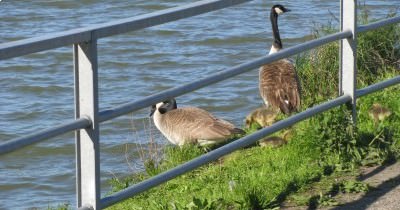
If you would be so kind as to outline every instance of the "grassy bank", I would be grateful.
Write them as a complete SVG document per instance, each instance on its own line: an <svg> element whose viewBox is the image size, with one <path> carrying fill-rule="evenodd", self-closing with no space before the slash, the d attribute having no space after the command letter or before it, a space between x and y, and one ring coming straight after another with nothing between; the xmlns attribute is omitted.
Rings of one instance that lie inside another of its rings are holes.
<svg viewBox="0 0 400 210"><path fill-rule="evenodd" d="M240 150L166 183L111 207L111 209L269 209L278 207L295 193L306 189L309 185L323 181L329 183L331 177L347 175L354 176L359 166L382 164L395 161L400 155L400 86L396 86L358 99L358 118L357 127L353 126L349 118L350 114L345 106L339 107L299 123L291 128L287 144L277 148L256 146ZM376 31L360 34L358 41L358 58L357 62L359 75L357 79L359 88L399 74L398 66L400 33L399 26L390 26ZM300 55L296 59L296 66L302 83L303 97L302 110L337 96L338 84L338 43L333 43ZM169 147L165 149L164 159L160 162L150 160L146 162L146 173L132 175L123 180L113 179L114 192L120 190L204 153L204 149L193 146L181 148ZM313 206L338 204L333 201L311 195L297 200L298 204ZM370 115L370 108L377 103L390 110L392 114L383 120L374 120ZM354 189L369 190L363 183L342 181L342 188L344 192ZM318 32L317 36L330 32L332 28L324 28Z"/></svg>

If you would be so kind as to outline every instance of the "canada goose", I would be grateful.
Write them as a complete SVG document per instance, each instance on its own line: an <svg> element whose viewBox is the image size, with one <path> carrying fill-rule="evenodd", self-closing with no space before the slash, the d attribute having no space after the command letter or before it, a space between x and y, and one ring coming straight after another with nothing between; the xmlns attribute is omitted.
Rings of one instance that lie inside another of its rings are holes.
<svg viewBox="0 0 400 210"><path fill-rule="evenodd" d="M259 88L260 94L263 99L266 106L270 106L275 109L280 109L283 113L288 114L299 109L300 105L300 85L296 71L294 66L289 59L283 59L261 66L259 72ZM290 11L281 5L275 5L271 8L270 17L274 40L269 54L277 52L282 48L282 43L280 37L277 20L279 15L284 13Z"/></svg>
<svg viewBox="0 0 400 210"><path fill-rule="evenodd" d="M208 112L202 109L194 107L190 107L178 108L175 99L170 99L152 106L150 117L153 115L153 119L156 126L167 139L173 144L181 146L190 143L204 145L218 143L226 140L230 138L235 134L244 134L244 131L236 127L232 124L224 120L216 118Z"/></svg>
<svg viewBox="0 0 400 210"><path fill-rule="evenodd" d="M375 122L376 124L379 121L383 121L385 118L390 116L391 115L391 111L387 108L375 102L369 110L369 115Z"/></svg>
<svg viewBox="0 0 400 210"><path fill-rule="evenodd" d="M256 123L262 127L270 126L270 125L274 123L278 113L268 107L261 107L254 110L248 115L246 117L245 122L246 128L250 128L252 124Z"/></svg>

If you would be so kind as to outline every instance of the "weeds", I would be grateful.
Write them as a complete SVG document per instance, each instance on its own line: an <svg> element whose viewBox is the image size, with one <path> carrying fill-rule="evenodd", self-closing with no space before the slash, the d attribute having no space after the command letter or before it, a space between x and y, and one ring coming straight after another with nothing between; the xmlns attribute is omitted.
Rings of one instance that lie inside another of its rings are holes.
<svg viewBox="0 0 400 210"><path fill-rule="evenodd" d="M152 131L152 127L146 128L146 126L144 123L144 130L148 130L148 134L147 134L149 141L144 148L141 143L140 145L139 143L138 149L140 158L142 162L143 163L147 174L151 176L158 174L160 172L159 168L159 164L163 159L163 154L162 147L161 149L155 140ZM149 125L151 125L151 120L149 117Z"/></svg>
<svg viewBox="0 0 400 210"><path fill-rule="evenodd" d="M350 180L349 181L345 181L340 184L340 188L341 192L346 193L355 193L364 192L368 192L370 188L368 184L358 181Z"/></svg>
<svg viewBox="0 0 400 210"><path fill-rule="evenodd" d="M72 208L70 203L63 203L65 204L60 204L56 206L58 207L53 207L49 206L48 205L47 210L71 210Z"/></svg>

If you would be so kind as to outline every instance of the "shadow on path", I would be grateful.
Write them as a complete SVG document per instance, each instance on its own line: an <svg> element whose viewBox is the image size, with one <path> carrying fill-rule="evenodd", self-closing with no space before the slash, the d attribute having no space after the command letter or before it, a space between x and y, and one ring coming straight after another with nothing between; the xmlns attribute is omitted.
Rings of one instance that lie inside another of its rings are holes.
<svg viewBox="0 0 400 210"><path fill-rule="evenodd" d="M364 209L366 209L374 204L380 209L394 209L393 207L400 208L400 202L398 198L400 197L400 190L397 188L398 194L394 191L400 184L400 174L399 165L397 162L395 169L392 168L392 171L397 172L397 176L386 179L380 184L372 188L372 190L367 193L359 199L343 205L332 208L334 210ZM387 169L393 165L386 165L378 167L369 173L364 175L360 176L359 180L364 181L374 176L384 172ZM375 207L372 209L376 209Z"/></svg>

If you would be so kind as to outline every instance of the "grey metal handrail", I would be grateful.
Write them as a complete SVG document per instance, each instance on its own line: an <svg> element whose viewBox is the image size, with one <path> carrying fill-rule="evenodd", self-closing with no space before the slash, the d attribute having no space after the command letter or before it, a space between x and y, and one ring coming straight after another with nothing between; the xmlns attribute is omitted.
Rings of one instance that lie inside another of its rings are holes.
<svg viewBox="0 0 400 210"><path fill-rule="evenodd" d="M400 16L396 16L398 17L394 17L379 21L364 25L358 27L357 30L358 33L361 33L377 29L386 25L395 24L400 22Z"/></svg>
<svg viewBox="0 0 400 210"><path fill-rule="evenodd" d="M157 94L146 97L140 100L118 106L114 108L105 110L99 113L99 121L103 122L128 113L150 106L155 103L169 98L178 96L198 89L223 80L251 70L263 64L272 62L276 60L294 55L300 52L314 48L330 42L345 38L352 34L349 32L339 32L320 39L310 41L291 47L285 49L275 54L261 57L249 62L236 66L194 82L161 92ZM6 146L11 144L18 145L18 142L23 142L20 147L23 147L46 140L52 137L62 134L62 133L54 135L41 135L44 133L50 132L51 129L47 129L27 136L16 138L0 144L0 154L11 152L19 148L17 146L5 148ZM400 16L357 27L360 33L376 29L383 26L400 22ZM81 125L84 127L78 127L75 129L81 129L90 125ZM66 124L61 124L60 127L69 125ZM65 133L74 130L66 130Z"/></svg>
<svg viewBox="0 0 400 210"><path fill-rule="evenodd" d="M14 139L10 140L0 144L0 154L8 153L39 142L44 140L64 134L68 132L74 131L80 129L82 129L91 125L91 120L84 118L80 119L74 120L73 121L66 123L47 129L43 130L39 132L28 135Z"/></svg>
<svg viewBox="0 0 400 210"><path fill-rule="evenodd" d="M266 136L295 124L296 123L335 107L336 107L351 101L351 97L347 95L344 95L324 103L313 107L305 111L292 116L281 121L277 122L270 126L262 129L258 131L217 149L196 158L183 164L132 186L106 197L102 198L100 203L102 208L110 206L121 200L131 197L161 184L178 176L217 159L236 150L247 146ZM384 81L375 84L358 90L356 91L357 97L361 97L371 93L400 83L400 76Z"/></svg>
<svg viewBox="0 0 400 210"><path fill-rule="evenodd" d="M77 165L77 193L78 207L101 209L167 181L238 149L246 146L265 136L322 112L345 103L351 103L353 110L353 118L355 122L355 107L357 98L393 85L400 84L400 76L360 89L356 91L356 42L357 34L378 28L386 25L400 23L400 16L357 27L356 21L357 1L341 1L341 31L330 35L313 40L285 49L273 54L264 56L224 70L199 80L183 85L128 103L106 110L98 111L97 50L97 39L149 27L213 11L252 0L203 0L186 5L172 8L144 15L62 32L23 40L0 44L0 60L56 48L72 44L74 45L75 99L75 114L76 120L22 137L10 140L0 144L0 155L71 131L76 131ZM100 200L99 167L99 123L149 106L165 99L179 96L235 76L254 69L262 65L303 52L328 43L340 40L341 44L341 64L340 89L342 96L309 109L278 122L269 127L256 132L194 159L177 167Z"/></svg>
<svg viewBox="0 0 400 210"><path fill-rule="evenodd" d="M396 77L374 84L358 90L356 92L357 97L361 97L366 95L389 87L400 83L400 76L396 76Z"/></svg>
<svg viewBox="0 0 400 210"><path fill-rule="evenodd" d="M204 0L196 2L151 13L104 23L94 25L47 35L0 44L0 60L21 56L28 54L47 50L82 42L89 41L94 37L97 39L138 30L190 17L225 8L246 2L253 1L251 0Z"/></svg>
<svg viewBox="0 0 400 210"><path fill-rule="evenodd" d="M113 109L106 110L101 112L99 120L101 122L126 114L133 111L148 107L160 101L166 100L166 99L182 95L207 86L230 78L254 69L264 64L268 63L297 54L331 42L350 37L352 32L346 31L333 34L317 39L313 40L291 47L282 50L276 53L260 57L251 61L229 68L226 70L211 75L202 79L180 86L166 90L161 92L130 103L124 104Z"/></svg>
<svg viewBox="0 0 400 210"><path fill-rule="evenodd" d="M252 70L266 63L268 63L287 57L291 56L303 51L312 49L319 46L351 36L351 32L340 32L317 39L313 40L291 47L282 50L276 53L258 58L253 60L227 69L218 73L216 73L204 78L190 83L166 90L130 103L123 104L112 109L109 109L99 112L99 122L103 122L140 109L148 107L160 101L162 101L172 97L176 97L224 80L228 79L232 77ZM47 131L42 131L35 134L32 134L27 137L8 140L11 142L24 142L23 146L27 146L47 139L56 136L52 135L43 136L42 133ZM14 147L3 151L1 148L3 144L0 144L0 154L18 149L18 147ZM78 127L78 129L86 127L90 125L85 124L84 127Z"/></svg>
<svg viewBox="0 0 400 210"><path fill-rule="evenodd" d="M258 140L268 135L292 125L322 112L346 103L351 101L351 97L346 94L335 99L313 107L283 120L277 122L270 126L257 131L251 134L241 138L221 147L211 151L205 154L187 162L167 171L157 175L114 194L101 199L101 208L107 207L117 202L138 194L176 177L180 175L188 172L212 161L216 160L221 157L234 151L252 144Z"/></svg>

